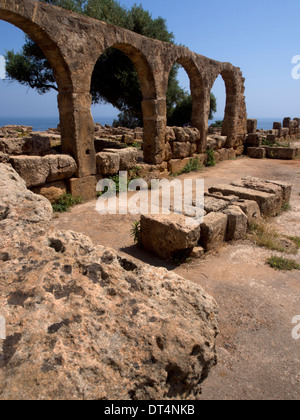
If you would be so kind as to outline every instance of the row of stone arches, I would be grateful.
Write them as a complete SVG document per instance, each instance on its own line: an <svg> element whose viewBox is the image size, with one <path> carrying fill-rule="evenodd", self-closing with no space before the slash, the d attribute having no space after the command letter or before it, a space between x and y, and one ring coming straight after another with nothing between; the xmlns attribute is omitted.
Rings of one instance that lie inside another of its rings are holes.
<svg viewBox="0 0 300 420"><path fill-rule="evenodd" d="M185 48L146 38L126 30L81 16L53 6L32 0L6 0L0 7L0 18L20 28L38 44L52 67L58 88L58 103L60 118L63 152L72 155L78 163L78 178L95 175L96 169L94 143L94 126L91 111L92 98L90 92L92 74L98 58L109 48L115 48L126 54L135 66L140 82L143 99L142 105L144 129L144 159L146 163L159 164L164 160L165 132L167 123L166 96L170 71L175 63L181 64L189 76L193 103L192 125L200 130L201 138L197 146L199 154L205 151L210 105L210 93L216 79L221 75L226 87L226 104L223 131L233 146L237 137L246 134L246 110L244 96L244 80L239 69L228 63L220 63L196 54Z"/></svg>

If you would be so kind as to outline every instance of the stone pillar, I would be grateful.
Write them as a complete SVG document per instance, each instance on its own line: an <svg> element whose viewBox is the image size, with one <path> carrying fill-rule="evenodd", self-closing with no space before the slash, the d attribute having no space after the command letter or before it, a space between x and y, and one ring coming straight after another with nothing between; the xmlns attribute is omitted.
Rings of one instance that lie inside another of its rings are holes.
<svg viewBox="0 0 300 420"><path fill-rule="evenodd" d="M58 103L60 115L60 120L62 143L62 152L65 154L70 154L76 161L78 166L77 177L81 178L96 174L96 158L94 144L94 124L91 112L92 96L88 93L82 93L60 92L58 96Z"/></svg>
<svg viewBox="0 0 300 420"><path fill-rule="evenodd" d="M204 95L200 98L193 98L192 126L197 128L200 132L200 140L197 144L197 153L201 154L206 152L207 144L208 122L210 110L210 91L201 93Z"/></svg>
<svg viewBox="0 0 300 420"><path fill-rule="evenodd" d="M142 105L144 128L143 148L144 152L144 161L149 164L157 165L163 162L165 157L165 139L167 122L166 113L166 98L161 98L159 99L143 99Z"/></svg>

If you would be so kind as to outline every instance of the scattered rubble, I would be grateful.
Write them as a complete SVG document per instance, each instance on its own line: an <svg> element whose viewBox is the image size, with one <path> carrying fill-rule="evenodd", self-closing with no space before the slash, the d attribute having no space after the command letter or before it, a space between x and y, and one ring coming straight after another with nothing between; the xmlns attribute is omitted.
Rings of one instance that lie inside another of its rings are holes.
<svg viewBox="0 0 300 420"><path fill-rule="evenodd" d="M187 281L166 269L156 268L126 259L113 250L99 246L95 248L88 237L71 232L60 232L49 228L52 216L52 209L48 200L27 190L24 182L11 166L0 164L0 223L1 227L0 246L0 314L5 317L7 326L7 338L0 342L0 399L5 400L66 400L70 399L87 400L193 400L199 398L203 382L216 362L217 306L214 300L197 285Z"/></svg>

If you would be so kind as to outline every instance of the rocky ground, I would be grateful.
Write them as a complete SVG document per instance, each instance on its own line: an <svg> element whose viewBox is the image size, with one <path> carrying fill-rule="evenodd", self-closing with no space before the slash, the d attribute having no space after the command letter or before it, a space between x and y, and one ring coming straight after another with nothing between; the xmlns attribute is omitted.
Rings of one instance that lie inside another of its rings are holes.
<svg viewBox="0 0 300 420"><path fill-rule="evenodd" d="M93 245L89 238L77 233L57 231L50 226L52 219L52 208L48 200L27 190L24 180L8 165L0 164L0 314L6 321L6 339L0 339L0 400L87 399L133 400L150 399L196 399L200 397L203 382L216 363L217 307L215 302L200 286L186 281L175 273L131 261L112 249Z"/></svg>
<svg viewBox="0 0 300 420"><path fill-rule="evenodd" d="M132 257L158 267L163 266L197 285L203 286L220 304L220 327L221 333L218 340L218 349L219 363L203 386L203 399L300 399L299 355L300 341L292 339L292 318L300 313L299 301L300 287L300 271L286 272L276 271L266 265L266 258L276 253L256 246L247 240L226 245L202 260L196 260L177 267L133 246L133 241L130 235L131 224L139 218L132 216L100 216L95 210L95 202L90 202L74 208L71 212L60 216L53 220L53 226L62 229L69 229L84 233L90 237L95 245L111 246L123 255ZM218 183L230 182L248 175L268 179L285 181L294 185L291 203L292 209L271 221L277 230L287 235L300 236L300 160L287 161L257 160L243 158L234 160L220 163L217 167L205 169L200 176L205 179L206 189ZM199 173L181 176L191 178L199 177ZM296 258L300 264L300 254Z"/></svg>

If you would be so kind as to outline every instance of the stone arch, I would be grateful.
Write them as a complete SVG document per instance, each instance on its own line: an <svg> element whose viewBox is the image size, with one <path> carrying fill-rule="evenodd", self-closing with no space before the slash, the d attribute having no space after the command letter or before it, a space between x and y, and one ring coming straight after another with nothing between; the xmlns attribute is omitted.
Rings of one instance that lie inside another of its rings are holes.
<svg viewBox="0 0 300 420"><path fill-rule="evenodd" d="M169 77L169 75L172 67L177 63L181 65L184 69L188 75L190 82L190 87L192 98L192 126L198 128L200 132L201 136L200 140L197 146L198 152L201 153L205 150L207 128L207 124L205 121L205 116L207 112L206 107L206 103L204 85L204 77L195 61L190 57L180 55L173 61L167 72Z"/></svg>
<svg viewBox="0 0 300 420"><path fill-rule="evenodd" d="M38 5L39 4L30 2L24 11L20 8L16 7L17 12L0 6L0 20L3 20L19 28L31 38L40 47L48 61L53 71L58 87L58 106L61 132L62 152L73 156L78 164L78 169L77 176L84 176L95 172L95 153L91 141L86 140L86 144L79 144L78 137L89 138L93 127L90 118L89 111L91 104L91 100L88 95L81 95L80 102L85 105L80 108L86 108L84 112L78 110L76 103L78 100L78 94L74 93L74 88L72 72L59 47L52 36L40 25L34 21ZM84 120L85 124L80 127L80 120ZM84 148L85 152L81 152Z"/></svg>
<svg viewBox="0 0 300 420"><path fill-rule="evenodd" d="M70 69L63 56L59 47L48 33L40 26L36 23L18 13L4 9L0 7L0 19L9 23L17 27L27 34L32 40L38 44L50 64L57 82L59 90L65 90L72 87L72 82Z"/></svg>
<svg viewBox="0 0 300 420"><path fill-rule="evenodd" d="M227 137L227 142L226 147L230 147L234 145L237 133L237 124L240 98L239 85L235 68L227 68L225 67L214 77L213 84L220 75L223 80L225 85L226 95L225 108L223 124L222 131L222 135Z"/></svg>
<svg viewBox="0 0 300 420"><path fill-rule="evenodd" d="M161 131L161 127L158 122L161 114L161 107L163 107L163 102L158 99L157 87L155 78L154 71L149 61L141 49L131 44L123 42L113 42L109 45L97 55L97 59L93 63L93 68L94 68L99 57L102 54L109 48L114 48L124 53L132 62L136 70L140 83L143 99L142 104L144 135L143 143L144 157L145 162L153 164L157 164L162 162L164 158L164 145L162 141Z"/></svg>

